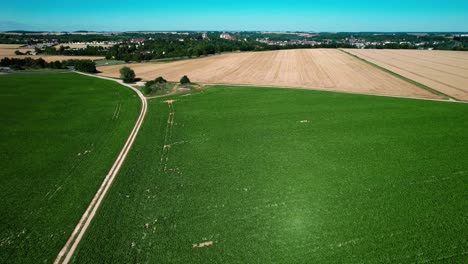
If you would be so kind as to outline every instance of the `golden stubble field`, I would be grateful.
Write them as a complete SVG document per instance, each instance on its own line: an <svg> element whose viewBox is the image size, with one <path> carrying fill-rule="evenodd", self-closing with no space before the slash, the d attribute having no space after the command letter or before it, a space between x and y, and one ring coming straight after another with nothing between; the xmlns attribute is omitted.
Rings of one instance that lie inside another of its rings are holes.
<svg viewBox="0 0 468 264"><path fill-rule="evenodd" d="M148 80L161 76L171 81L178 81L182 75L188 75L193 82L206 83L241 84L265 86L296 87L360 93L425 98L439 98L438 96L400 79L340 51L332 49L303 49L299 50L289 50L227 54L198 59L179 61L167 63L136 63L126 65L135 70L138 77ZM123 65L98 67L101 76L119 77L119 70Z"/></svg>
<svg viewBox="0 0 468 264"><path fill-rule="evenodd" d="M364 59L413 80L453 97L460 100L468 100L468 52L456 51L440 51L418 50L365 50L347 49L347 51Z"/></svg>
<svg viewBox="0 0 468 264"><path fill-rule="evenodd" d="M28 51L34 51L34 49L25 49L20 47L23 45L11 44L0 44L0 59L2 59L6 57L13 58L23 58L30 57L34 59L42 58L47 62L60 60L59 61L71 59L88 59L95 60L102 59L105 57L87 56L61 56L37 55L33 56L29 55L15 55L15 51L18 50L24 53Z"/></svg>
<svg viewBox="0 0 468 264"><path fill-rule="evenodd" d="M14 44L0 44L0 59L6 57L16 57L15 52L17 50L18 50L24 53L28 51L34 51L34 49L29 49L21 48L22 45Z"/></svg>

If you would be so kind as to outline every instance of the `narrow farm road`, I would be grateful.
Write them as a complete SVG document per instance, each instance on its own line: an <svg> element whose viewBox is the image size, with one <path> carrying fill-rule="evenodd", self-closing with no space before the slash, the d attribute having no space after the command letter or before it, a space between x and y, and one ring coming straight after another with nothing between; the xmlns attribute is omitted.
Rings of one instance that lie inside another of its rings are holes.
<svg viewBox="0 0 468 264"><path fill-rule="evenodd" d="M141 111L135 124L124 146L98 190L97 192L76 226L73 232L62 249L59 253L54 262L54 264L63 263L69 263L70 260L94 216L108 190L120 169L138 133L147 111L147 101L143 94L135 88L127 84L125 84L120 80L77 72L77 73L97 78L114 81L133 90L139 96L142 103Z"/></svg>

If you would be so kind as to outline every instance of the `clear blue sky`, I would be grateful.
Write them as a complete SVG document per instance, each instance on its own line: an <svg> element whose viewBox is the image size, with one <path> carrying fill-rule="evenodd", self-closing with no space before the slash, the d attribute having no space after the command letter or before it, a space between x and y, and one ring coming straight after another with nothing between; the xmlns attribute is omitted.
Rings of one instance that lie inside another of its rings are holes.
<svg viewBox="0 0 468 264"><path fill-rule="evenodd" d="M23 1L4 1L1 5L0 30L42 30L59 31L88 30L113 31L148 30L220 30L320 31L468 31L468 1L456 0L437 1L433 0L370 0L354 1L296 0L266 1L242 0L226 1L204 0L196 1L181 0L149 1L108 0L54 1L21 0Z"/></svg>

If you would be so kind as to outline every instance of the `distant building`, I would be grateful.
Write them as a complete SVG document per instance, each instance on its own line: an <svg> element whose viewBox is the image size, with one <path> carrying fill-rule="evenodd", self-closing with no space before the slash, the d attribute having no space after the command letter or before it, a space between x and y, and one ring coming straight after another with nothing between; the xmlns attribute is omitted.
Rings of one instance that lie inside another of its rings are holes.
<svg viewBox="0 0 468 264"><path fill-rule="evenodd" d="M223 32L220 36L221 39L231 40L235 40L235 39L234 37L227 33L225 33Z"/></svg>
<svg viewBox="0 0 468 264"><path fill-rule="evenodd" d="M132 43L139 43L139 44L143 43L146 39L142 38L134 38L129 41Z"/></svg>

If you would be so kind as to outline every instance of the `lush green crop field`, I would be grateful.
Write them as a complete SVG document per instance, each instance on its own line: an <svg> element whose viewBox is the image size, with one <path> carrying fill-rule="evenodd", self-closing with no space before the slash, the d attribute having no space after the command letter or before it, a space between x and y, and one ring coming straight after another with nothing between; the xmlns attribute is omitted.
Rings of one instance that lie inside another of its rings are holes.
<svg viewBox="0 0 468 264"><path fill-rule="evenodd" d="M151 100L148 115L132 150L74 256L74 263L388 263L435 262L459 263L467 259L468 219L468 104L462 104L299 90L219 86L186 96L180 96ZM177 99L172 105L162 102L168 99Z"/></svg>
<svg viewBox="0 0 468 264"><path fill-rule="evenodd" d="M0 212L0 263L52 263L80 218L130 133L139 112L140 101L132 91L115 83L71 73L66 74L0 75Z"/></svg>

